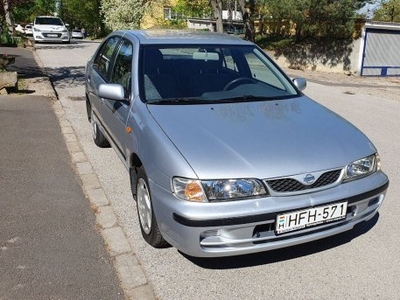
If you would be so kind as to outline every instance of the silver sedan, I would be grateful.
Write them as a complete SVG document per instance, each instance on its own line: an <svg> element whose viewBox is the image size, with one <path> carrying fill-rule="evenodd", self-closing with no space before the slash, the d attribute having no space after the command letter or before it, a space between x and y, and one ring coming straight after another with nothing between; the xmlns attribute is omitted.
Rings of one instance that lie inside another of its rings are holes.
<svg viewBox="0 0 400 300"><path fill-rule="evenodd" d="M233 36L191 31L116 31L107 36L86 66L86 85L87 113L92 125L94 142L101 147L112 146L129 171L132 192L137 204L138 217L144 239L155 248L170 245L191 256L208 257L239 255L286 247L327 237L352 229L358 223L370 220L377 212L383 200L390 181L382 171L378 151L366 136L346 120L310 99L301 92L306 86L305 80L300 78L290 80L270 58L256 45Z"/></svg>

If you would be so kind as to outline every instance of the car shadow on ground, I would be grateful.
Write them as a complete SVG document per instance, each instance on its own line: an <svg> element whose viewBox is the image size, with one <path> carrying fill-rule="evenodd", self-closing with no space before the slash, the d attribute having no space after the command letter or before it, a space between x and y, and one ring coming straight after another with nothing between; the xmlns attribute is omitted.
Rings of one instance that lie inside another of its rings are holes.
<svg viewBox="0 0 400 300"><path fill-rule="evenodd" d="M84 46L76 42L71 41L71 43L67 44L63 44L57 43L59 44L53 43L46 43L42 42L38 45L36 42L36 47L41 50L50 50L67 49L71 49L84 48Z"/></svg>
<svg viewBox="0 0 400 300"><path fill-rule="evenodd" d="M21 55L16 54L12 56L14 56L17 61L18 59L19 63L17 64L11 64L7 66L6 70L12 72L17 72L19 80L20 79L26 79L45 76L44 72L35 64L32 64L29 58L27 58Z"/></svg>
<svg viewBox="0 0 400 300"><path fill-rule="evenodd" d="M344 245L350 242L354 239L368 232L378 222L379 216L378 212L370 221L358 224L351 230L340 234L316 241L286 248L253 254L239 256L216 258L197 258L188 256L182 253L181 254L193 263L200 267L208 269L232 269L256 266L261 265L271 264L310 255Z"/></svg>
<svg viewBox="0 0 400 300"><path fill-rule="evenodd" d="M85 66L75 66L77 67L72 67L50 68L46 68L47 74L50 74L49 77L53 85L58 88L64 88L71 87L84 86L85 82Z"/></svg>

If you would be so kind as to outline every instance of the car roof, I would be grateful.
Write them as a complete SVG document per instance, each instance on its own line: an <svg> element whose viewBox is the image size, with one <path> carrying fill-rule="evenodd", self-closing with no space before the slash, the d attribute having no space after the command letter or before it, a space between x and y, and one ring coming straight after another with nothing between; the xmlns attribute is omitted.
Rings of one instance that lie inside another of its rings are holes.
<svg viewBox="0 0 400 300"><path fill-rule="evenodd" d="M124 36L132 39L135 37L139 40L141 44L210 44L249 45L253 45L253 43L244 40L236 36L229 35L227 34L215 33L207 31L183 30L154 29L153 29L148 30L120 30L113 33L113 34L124 35Z"/></svg>
<svg viewBox="0 0 400 300"><path fill-rule="evenodd" d="M36 16L36 18L51 18L60 19L60 17L54 16L42 15L44 16Z"/></svg>

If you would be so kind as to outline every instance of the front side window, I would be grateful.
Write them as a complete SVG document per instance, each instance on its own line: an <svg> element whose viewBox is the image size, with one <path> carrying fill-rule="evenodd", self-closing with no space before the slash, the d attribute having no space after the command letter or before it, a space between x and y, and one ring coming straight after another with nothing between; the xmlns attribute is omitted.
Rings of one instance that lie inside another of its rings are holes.
<svg viewBox="0 0 400 300"><path fill-rule="evenodd" d="M237 46L195 45L181 46L183 45L155 46L148 45L141 48L141 89L142 99L148 103L167 104L188 104L249 101L258 101L268 99L282 99L296 97L300 95L294 86L261 50L253 46Z"/></svg>
<svg viewBox="0 0 400 300"><path fill-rule="evenodd" d="M102 46L96 55L93 66L94 68L103 78L107 80L109 77L109 73L111 65L111 62L112 56L117 45L120 40L120 37L114 36L115 37L110 37Z"/></svg>
<svg viewBox="0 0 400 300"><path fill-rule="evenodd" d="M133 46L132 43L126 40L123 40L119 48L115 57L115 61L113 70L110 81L112 83L116 83L120 84L124 87L126 92L128 93L130 92L132 65Z"/></svg>

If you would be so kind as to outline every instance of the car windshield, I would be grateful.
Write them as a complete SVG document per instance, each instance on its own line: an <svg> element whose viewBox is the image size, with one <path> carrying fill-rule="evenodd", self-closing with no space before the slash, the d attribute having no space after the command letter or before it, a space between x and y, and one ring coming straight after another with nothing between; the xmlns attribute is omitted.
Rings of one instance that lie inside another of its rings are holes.
<svg viewBox="0 0 400 300"><path fill-rule="evenodd" d="M63 25L62 21L58 18L48 17L37 17L35 21L35 24L38 25L56 25L61 26Z"/></svg>
<svg viewBox="0 0 400 300"><path fill-rule="evenodd" d="M141 71L141 89L142 99L148 103L155 104L185 104L218 103L285 99L299 96L299 93L291 82L286 77L259 48L252 46L240 46L192 45L180 46L148 46L142 48Z"/></svg>

